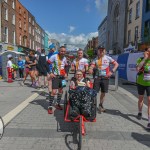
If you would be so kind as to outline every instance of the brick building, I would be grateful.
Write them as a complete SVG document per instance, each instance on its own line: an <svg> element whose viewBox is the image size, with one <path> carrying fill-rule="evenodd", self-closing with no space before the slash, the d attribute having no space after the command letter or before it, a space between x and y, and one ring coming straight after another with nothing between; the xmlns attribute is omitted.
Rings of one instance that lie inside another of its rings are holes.
<svg viewBox="0 0 150 150"><path fill-rule="evenodd" d="M19 51L23 51L25 49L29 48L29 23L28 10L18 1L20 0L16 0L16 44L18 47Z"/></svg>
<svg viewBox="0 0 150 150"><path fill-rule="evenodd" d="M15 23L16 24L15 20L16 16L16 9L15 4L16 6L16 0L4 0L2 1L1 2L1 40L3 48L3 50L15 50L16 39L15 35L16 35Z"/></svg>

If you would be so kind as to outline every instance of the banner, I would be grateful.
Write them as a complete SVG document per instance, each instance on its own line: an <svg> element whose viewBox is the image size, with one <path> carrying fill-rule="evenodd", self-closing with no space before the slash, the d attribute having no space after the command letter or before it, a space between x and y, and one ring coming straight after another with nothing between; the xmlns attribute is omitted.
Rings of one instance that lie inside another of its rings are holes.
<svg viewBox="0 0 150 150"><path fill-rule="evenodd" d="M126 53L119 55L117 61L119 64L118 70L119 76L119 78L124 78L122 79L128 80L127 77L127 63L129 55L129 53Z"/></svg>

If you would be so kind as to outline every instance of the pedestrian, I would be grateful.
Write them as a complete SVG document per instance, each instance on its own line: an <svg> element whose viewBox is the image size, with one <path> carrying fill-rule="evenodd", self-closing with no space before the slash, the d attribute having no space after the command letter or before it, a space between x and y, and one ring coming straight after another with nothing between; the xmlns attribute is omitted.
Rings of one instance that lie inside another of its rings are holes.
<svg viewBox="0 0 150 150"><path fill-rule="evenodd" d="M44 77L44 88L46 88L47 84L46 86L47 80L47 74L49 71L49 69L47 61L48 59L46 55L45 54L45 49L42 49L41 52L41 54L38 59L38 65L37 63L38 69L38 73L39 71L38 76L39 74L38 81L38 87L41 88L41 81L43 75Z"/></svg>
<svg viewBox="0 0 150 150"><path fill-rule="evenodd" d="M21 81L24 77L24 70L25 64L25 60L22 59L22 56L19 56L18 61L19 75Z"/></svg>
<svg viewBox="0 0 150 150"><path fill-rule="evenodd" d="M58 51L56 49L54 44L52 44L49 46L49 50L48 59L50 59L50 57L56 54L58 54ZM48 75L47 79L48 77L48 87L49 95L51 95L52 89L52 78ZM50 62L49 67L50 72L52 72L53 68L53 64L51 63Z"/></svg>
<svg viewBox="0 0 150 150"><path fill-rule="evenodd" d="M12 60L13 58L11 54L10 54L6 57L8 57L7 66L7 70L8 80L7 78L8 83L14 82L13 81L13 74L12 76L13 70L13 65Z"/></svg>
<svg viewBox="0 0 150 150"><path fill-rule="evenodd" d="M83 58L83 50L81 49L79 49L77 53L77 58L73 60L73 61L71 65L71 69L73 72L74 70L76 74L76 70L82 70L84 78L86 76L86 72L88 69L88 60L85 58Z"/></svg>
<svg viewBox="0 0 150 150"><path fill-rule="evenodd" d="M100 100L99 107L100 114L102 112L105 112L105 108L103 106L105 95L107 92L108 94L109 79L111 75L115 72L118 67L118 63L113 59L109 56L106 55L106 52L105 47L104 47L100 45L99 47L98 45L98 49L97 51L98 57L94 59L89 68L89 73L91 74L93 73L93 69L96 68L97 70L96 77L95 75L93 87L98 93L101 88ZM114 65L114 67L111 72L109 65L112 64Z"/></svg>
<svg viewBox="0 0 150 150"><path fill-rule="evenodd" d="M148 121L147 128L149 128L150 130L150 47L146 48L146 49L144 53L144 57L142 59L142 57L137 60L137 66L136 68L138 72L137 77L137 88L139 96L138 101L138 109L139 111L137 117L139 120L142 119L142 110L144 99L144 95L145 91L146 91L148 103Z"/></svg>
<svg viewBox="0 0 150 150"><path fill-rule="evenodd" d="M48 113L51 114L53 113L52 106L53 100L54 102L54 97L56 94L57 93L57 99L56 106L55 104L56 109L62 110L62 107L60 105L61 98L63 93L63 88L65 85L66 84L65 79L67 75L66 76L65 67L67 65L67 61L65 56L66 52L66 50L65 46L61 46L59 50L58 54L56 54L50 57L50 60L49 58L48 63L52 63L53 65L53 70L49 72L49 75L52 80L52 91L50 96L48 109ZM58 90L58 94L57 91L57 89Z"/></svg>

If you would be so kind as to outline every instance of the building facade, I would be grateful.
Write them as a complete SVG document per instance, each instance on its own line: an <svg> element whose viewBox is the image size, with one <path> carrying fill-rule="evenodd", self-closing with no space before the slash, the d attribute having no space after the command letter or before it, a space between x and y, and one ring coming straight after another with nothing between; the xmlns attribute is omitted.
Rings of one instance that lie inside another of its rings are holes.
<svg viewBox="0 0 150 150"><path fill-rule="evenodd" d="M143 0L143 13L142 28L142 43L146 45L144 46L150 45L150 0Z"/></svg>
<svg viewBox="0 0 150 150"><path fill-rule="evenodd" d="M29 21L28 14L28 10L18 1L20 0L16 0L16 43L18 47L18 51L23 51L29 48L29 36L28 38L29 32L29 26L28 21L29 23L28 19Z"/></svg>
<svg viewBox="0 0 150 150"><path fill-rule="evenodd" d="M133 47L134 45L137 50L138 46L138 43L141 42L141 37L142 21L142 15L143 1L139 0L128 0L127 19L127 25L126 36L127 34L126 43L126 48L130 43Z"/></svg>
<svg viewBox="0 0 150 150"><path fill-rule="evenodd" d="M107 20L108 24L107 25L106 46L106 50L113 50L114 54L117 54L122 53L125 45L126 33L126 16L127 4L127 0L108 0L108 5Z"/></svg>
<svg viewBox="0 0 150 150"><path fill-rule="evenodd" d="M28 33L29 45L29 49L35 50L35 18L28 10Z"/></svg>
<svg viewBox="0 0 150 150"><path fill-rule="evenodd" d="M49 44L48 46L49 37L48 39L48 35L45 31L44 34L44 48L46 52L46 54L48 54Z"/></svg>
<svg viewBox="0 0 150 150"><path fill-rule="evenodd" d="M3 0L0 2L1 4L1 49L0 47L1 51L1 52L7 50L17 50L15 44L16 46L16 31L15 27L16 23L15 19L16 17L16 0Z"/></svg>
<svg viewBox="0 0 150 150"><path fill-rule="evenodd" d="M105 17L103 21L101 23L98 28L98 45L102 45L102 46L106 47L106 36L107 22L107 17Z"/></svg>

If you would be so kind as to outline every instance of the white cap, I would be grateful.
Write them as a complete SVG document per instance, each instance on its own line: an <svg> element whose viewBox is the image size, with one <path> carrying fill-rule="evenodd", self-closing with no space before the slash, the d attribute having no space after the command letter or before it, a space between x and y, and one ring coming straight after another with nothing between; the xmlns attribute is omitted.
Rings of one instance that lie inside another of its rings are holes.
<svg viewBox="0 0 150 150"><path fill-rule="evenodd" d="M8 53L7 58L11 58L12 56L13 55L9 54Z"/></svg>

